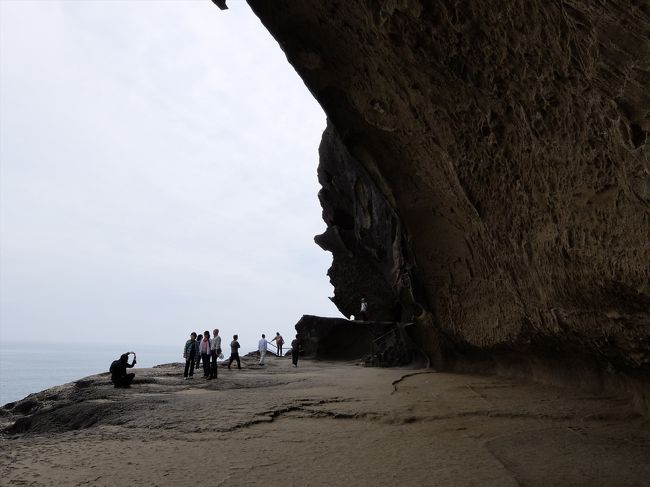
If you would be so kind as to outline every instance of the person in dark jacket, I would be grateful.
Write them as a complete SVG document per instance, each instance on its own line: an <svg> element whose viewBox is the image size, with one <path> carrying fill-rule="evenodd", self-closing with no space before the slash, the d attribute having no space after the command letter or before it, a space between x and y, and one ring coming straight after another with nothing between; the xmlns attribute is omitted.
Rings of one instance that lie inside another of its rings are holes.
<svg viewBox="0 0 650 487"><path fill-rule="evenodd" d="M299 354L299 339L297 334L295 338L291 343L291 347L292 363L294 367L297 367Z"/></svg>
<svg viewBox="0 0 650 487"><path fill-rule="evenodd" d="M241 364L238 350L240 347L238 340L238 335L234 335L233 340L230 345L231 347L231 355L228 362L228 369L231 369L231 365L233 361L237 360L238 369L241 369Z"/></svg>
<svg viewBox="0 0 650 487"><path fill-rule="evenodd" d="M197 334L194 332L192 332L188 341L187 339L184 349L183 357L186 361L184 372L184 379L193 379L194 368L195 364L196 356L196 340Z"/></svg>
<svg viewBox="0 0 650 487"><path fill-rule="evenodd" d="M119 359L112 362L109 370L111 374L111 380L113 383L115 388L129 388L136 374L126 372L126 368L132 368L136 363L136 356L134 352L128 352L121 355ZM129 354L133 354L133 360L131 364L128 363L128 358Z"/></svg>
<svg viewBox="0 0 650 487"><path fill-rule="evenodd" d="M197 334L195 342L195 355L196 365L195 367L197 371L199 370L201 363L202 358L201 355L200 348L200 344L202 340L202 335Z"/></svg>

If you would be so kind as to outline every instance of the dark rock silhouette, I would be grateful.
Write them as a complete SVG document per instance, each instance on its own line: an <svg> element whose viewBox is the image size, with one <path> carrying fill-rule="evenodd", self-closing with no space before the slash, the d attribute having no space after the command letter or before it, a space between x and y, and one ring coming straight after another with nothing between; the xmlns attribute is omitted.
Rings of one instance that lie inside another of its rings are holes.
<svg viewBox="0 0 650 487"><path fill-rule="evenodd" d="M215 5L220 9L223 10L227 10L228 8L228 6L226 4L226 0L212 0Z"/></svg>
<svg viewBox="0 0 650 487"><path fill-rule="evenodd" d="M410 333L414 328L414 323L402 323L383 321L354 321L338 318L329 318L310 315L303 315L295 326L300 338L301 354L318 360L363 360L366 365L379 366L393 366L411 364L429 365L427 358L410 337Z"/></svg>
<svg viewBox="0 0 650 487"><path fill-rule="evenodd" d="M284 2L248 1L327 114L328 124L320 149L320 195L327 231L316 241L335 256L329 274L335 289L334 302L346 316L354 313L360 296L368 296L374 320L416 321L419 341L437 367L452 367L475 362L496 367L506 362L519 371L560 363L595 373L588 381L631 381L646 400L650 373L650 174L647 140L649 118L650 10L647 4L620 0L605 3L446 1L371 2L350 0Z"/></svg>

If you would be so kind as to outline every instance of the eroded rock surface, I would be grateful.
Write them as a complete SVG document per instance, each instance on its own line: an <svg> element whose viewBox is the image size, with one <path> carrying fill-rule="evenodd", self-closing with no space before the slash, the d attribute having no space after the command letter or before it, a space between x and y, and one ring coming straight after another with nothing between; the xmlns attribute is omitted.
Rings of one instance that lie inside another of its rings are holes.
<svg viewBox="0 0 650 487"><path fill-rule="evenodd" d="M325 111L329 120L320 151L321 200L328 229L317 242L334 254L329 274L335 287L334 302L347 317L355 312L360 296L368 297L373 319L415 319L419 325L420 341L433 358L448 364L450 354L514 355L548 361L578 357L607 373L625 374L647 385L650 372L650 167L647 144L650 127L650 3L643 1L518 1L318 0L247 0Z"/></svg>
<svg viewBox="0 0 650 487"><path fill-rule="evenodd" d="M430 369L368 368L344 363L302 360L295 369L288 358L272 358L261 368L252 357L241 370L220 370L218 380L182 380L183 364L136 370L136 381L130 389L114 389L105 373L29 396L29 412L14 411L17 405L0 409L22 423L22 430L11 429L0 435L0 484L7 485L60 486L186 485L206 463L204 457L209 450L211 471L222 485L262 486L288 484L318 486L347 485L393 486L397 484L453 487L470 485L493 486L646 485L650 472L650 423L632 412L625 400L615 396L574 391L493 376L435 373Z"/></svg>

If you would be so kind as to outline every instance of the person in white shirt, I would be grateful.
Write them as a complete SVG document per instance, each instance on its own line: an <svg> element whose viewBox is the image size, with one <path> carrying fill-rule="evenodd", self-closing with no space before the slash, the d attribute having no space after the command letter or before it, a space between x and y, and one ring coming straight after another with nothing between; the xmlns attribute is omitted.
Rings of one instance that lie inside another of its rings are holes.
<svg viewBox="0 0 650 487"><path fill-rule="evenodd" d="M211 366L209 379L217 379L218 373L218 369L217 360L222 352L221 347L221 338L219 335L219 330L214 328L213 332L213 336L210 349L211 355Z"/></svg>
<svg viewBox="0 0 650 487"><path fill-rule="evenodd" d="M260 353L260 356L259 365L264 366L264 362L267 349L268 342L265 338L265 334L262 334L262 338L259 340L258 345L258 349Z"/></svg>
<svg viewBox="0 0 650 487"><path fill-rule="evenodd" d="M361 297L360 311L359 316L362 321L366 321L367 317L366 315L368 307L367 301L366 301L365 297Z"/></svg>

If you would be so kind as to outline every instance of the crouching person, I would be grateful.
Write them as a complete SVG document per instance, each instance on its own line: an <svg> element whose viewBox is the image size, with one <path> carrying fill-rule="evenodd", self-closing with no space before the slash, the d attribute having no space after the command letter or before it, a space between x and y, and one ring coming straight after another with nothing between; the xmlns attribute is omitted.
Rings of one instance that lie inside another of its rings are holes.
<svg viewBox="0 0 650 487"><path fill-rule="evenodd" d="M111 380L113 383L115 388L129 388L136 374L126 372L126 368L132 368L136 363L136 357L134 352L128 352L121 355L119 359L112 362L109 370L111 374ZM128 358L129 354L133 354L133 360L131 364L128 363Z"/></svg>

